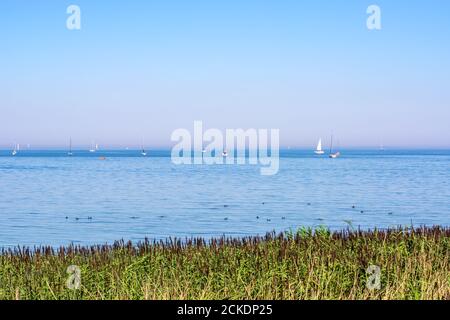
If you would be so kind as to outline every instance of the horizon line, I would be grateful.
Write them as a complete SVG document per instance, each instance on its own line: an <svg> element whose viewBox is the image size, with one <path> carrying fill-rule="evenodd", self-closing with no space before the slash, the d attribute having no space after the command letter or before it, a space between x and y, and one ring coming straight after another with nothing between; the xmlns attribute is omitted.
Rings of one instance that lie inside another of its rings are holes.
<svg viewBox="0 0 450 320"><path fill-rule="evenodd" d="M396 145L389 146L383 145L381 149L380 146L368 145L357 145L353 146L342 146L338 149L381 150L387 151L390 150L402 150L406 149L413 150L450 150L450 146L429 146L417 145L418 146ZM53 150L57 151L59 150L63 151L68 150L68 146L56 145L37 145L32 147L22 146L20 150L23 151L49 151ZM132 145L128 146L124 145L106 145L105 147L101 147L99 151L121 150L126 151L141 150L142 146L140 145ZM287 146L280 146L279 150L314 150L314 146L307 145ZM171 150L173 146L169 146L143 145L147 149L151 149L161 151ZM89 151L89 145L84 145L72 146L72 151ZM0 145L0 151L11 151L15 146ZM234 149L237 150L251 150L248 148L243 149Z"/></svg>

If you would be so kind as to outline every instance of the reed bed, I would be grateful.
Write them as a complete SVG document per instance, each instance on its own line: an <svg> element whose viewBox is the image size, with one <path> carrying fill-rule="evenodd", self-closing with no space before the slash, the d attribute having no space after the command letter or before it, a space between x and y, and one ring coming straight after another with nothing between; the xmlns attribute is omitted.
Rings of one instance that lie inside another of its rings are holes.
<svg viewBox="0 0 450 320"><path fill-rule="evenodd" d="M429 228L378 230L369 231L349 230L334 232L323 229L314 230L308 229L279 234L271 233L263 237L232 238L172 240L161 242L145 241L138 243L119 241L112 245L27 248L3 249L0 254L0 299L450 299L450 228L433 227ZM379 266L380 289L374 289L367 286L371 274L366 271L370 265ZM80 269L78 286L73 286L75 274L72 269L67 268L72 265Z"/></svg>

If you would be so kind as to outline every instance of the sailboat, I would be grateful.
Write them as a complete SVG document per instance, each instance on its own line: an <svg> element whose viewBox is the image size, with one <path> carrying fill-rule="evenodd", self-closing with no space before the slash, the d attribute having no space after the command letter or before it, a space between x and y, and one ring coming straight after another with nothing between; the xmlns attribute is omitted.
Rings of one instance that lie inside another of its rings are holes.
<svg viewBox="0 0 450 320"><path fill-rule="evenodd" d="M95 150L98 150L98 144L95 145L95 146L94 148L94 143L92 141L91 147L89 151L89 152L93 153L97 151Z"/></svg>
<svg viewBox="0 0 450 320"><path fill-rule="evenodd" d="M340 156L340 152L338 151L334 153L333 152L332 147L333 149L333 136L331 136L330 152L329 157L330 158L336 158Z"/></svg>
<svg viewBox="0 0 450 320"><path fill-rule="evenodd" d="M73 155L72 148L72 139L70 138L69 146L69 150L68 155L71 156Z"/></svg>
<svg viewBox="0 0 450 320"><path fill-rule="evenodd" d="M141 151L141 155L144 156L148 155L147 154L147 153L144 148L144 144L142 143Z"/></svg>
<svg viewBox="0 0 450 320"><path fill-rule="evenodd" d="M19 144L16 144L14 147L13 151L12 152L12 156L18 155L17 154L20 148Z"/></svg>
<svg viewBox="0 0 450 320"><path fill-rule="evenodd" d="M315 151L314 150L315 154L320 155L324 154L324 151L322 149L322 141L320 138L319 141Z"/></svg>
<svg viewBox="0 0 450 320"><path fill-rule="evenodd" d="M227 150L223 150L222 155L223 157L227 157L228 155L228 154Z"/></svg>

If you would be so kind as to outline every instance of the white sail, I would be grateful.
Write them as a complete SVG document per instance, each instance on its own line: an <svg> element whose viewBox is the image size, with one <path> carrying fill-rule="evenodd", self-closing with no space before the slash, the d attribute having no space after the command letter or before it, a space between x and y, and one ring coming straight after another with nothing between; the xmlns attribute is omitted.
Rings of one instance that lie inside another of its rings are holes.
<svg viewBox="0 0 450 320"><path fill-rule="evenodd" d="M316 151L322 151L322 142L320 138L317 146Z"/></svg>
<svg viewBox="0 0 450 320"><path fill-rule="evenodd" d="M69 150L68 155L71 156L73 155L72 148L72 140L70 137L69 142Z"/></svg>
<svg viewBox="0 0 450 320"><path fill-rule="evenodd" d="M322 142L320 138L319 141L315 151L314 152L319 155L324 154L324 151L322 149Z"/></svg>

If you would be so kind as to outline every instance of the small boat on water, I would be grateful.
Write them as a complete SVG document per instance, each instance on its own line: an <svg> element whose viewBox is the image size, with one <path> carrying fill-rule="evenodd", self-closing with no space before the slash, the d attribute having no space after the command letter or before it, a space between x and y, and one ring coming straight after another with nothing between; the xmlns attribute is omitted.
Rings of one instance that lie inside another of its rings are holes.
<svg viewBox="0 0 450 320"><path fill-rule="evenodd" d="M331 158L338 158L340 156L340 152L335 152L337 153L333 153L328 156Z"/></svg>
<svg viewBox="0 0 450 320"><path fill-rule="evenodd" d="M14 148L11 154L12 154L12 156L18 155L17 154L20 148L19 144L16 144L14 147Z"/></svg>
<svg viewBox="0 0 450 320"><path fill-rule="evenodd" d="M222 155L223 157L227 157L228 155L228 154L227 150L223 150Z"/></svg>
<svg viewBox="0 0 450 320"><path fill-rule="evenodd" d="M340 152L338 151L333 153L333 136L331 136L330 150L329 157L330 158L338 158L340 156Z"/></svg>
<svg viewBox="0 0 450 320"><path fill-rule="evenodd" d="M323 155L324 153L324 151L322 149L322 141L320 138L319 141L315 151L313 152L318 155Z"/></svg>
<svg viewBox="0 0 450 320"><path fill-rule="evenodd" d="M73 155L72 148L72 141L70 137L69 145L69 149L68 156L72 156Z"/></svg>
<svg viewBox="0 0 450 320"><path fill-rule="evenodd" d="M142 138L141 149L141 155L143 156L147 156L147 153L144 147L144 138Z"/></svg>
<svg viewBox="0 0 450 320"><path fill-rule="evenodd" d="M89 151L89 152L93 153L99 150L99 148L98 144L95 144L95 147L93 142Z"/></svg>

